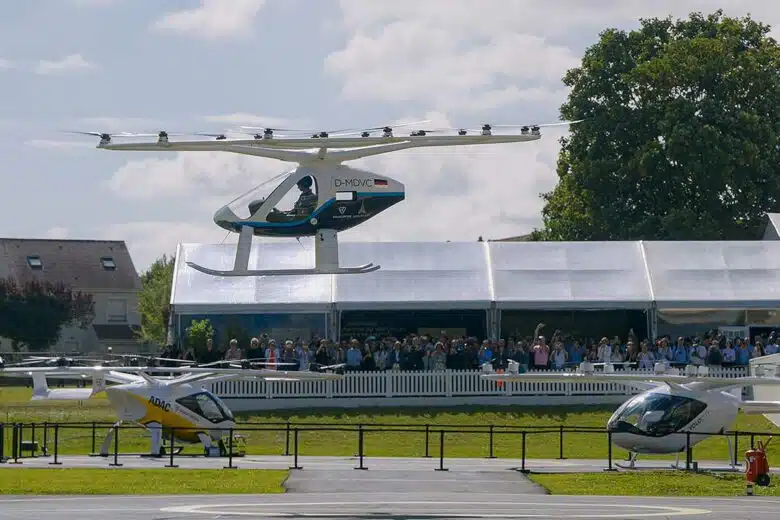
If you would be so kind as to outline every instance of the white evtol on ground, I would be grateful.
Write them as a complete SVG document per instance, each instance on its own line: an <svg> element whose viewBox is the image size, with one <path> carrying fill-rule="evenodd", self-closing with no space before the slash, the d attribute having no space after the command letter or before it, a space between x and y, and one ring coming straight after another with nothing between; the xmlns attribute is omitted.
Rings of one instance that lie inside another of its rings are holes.
<svg viewBox="0 0 780 520"><path fill-rule="evenodd" d="M644 374L616 372L613 364L581 363L577 372L547 372L519 373L517 363L511 361L508 373L496 373L487 364L481 377L495 382L604 382L625 384L642 392L626 401L613 413L606 426L614 445L630 452L629 467L633 468L638 454L677 454L679 463L679 454L713 435L725 433L734 422L740 410L748 414L763 414L776 425L780 426L780 353L751 360L752 376L734 378L710 377L706 366L688 366L682 374L663 363L657 363L653 373ZM751 386L756 400L742 400L742 387ZM733 453L729 448L729 459L734 466ZM603 366L603 371L595 372L595 366Z"/></svg>
<svg viewBox="0 0 780 520"><path fill-rule="evenodd" d="M175 440L191 444L202 443L205 456L225 456L229 442L228 434L236 427L234 416L225 403L202 385L225 380L255 380L259 379L279 381L324 380L342 379L343 375L328 370L321 372L273 370L269 369L166 367L110 367L96 366L22 367L18 366L3 368L0 363L0 376L19 377L33 377L33 400L85 400L104 390L118 419L106 436L100 450L101 455L109 454L116 428L125 422L139 424L147 429L151 436L151 456L164 455L164 443L172 433ZM47 377L63 379L92 377L92 388L49 388ZM177 375L152 376L154 372Z"/></svg>

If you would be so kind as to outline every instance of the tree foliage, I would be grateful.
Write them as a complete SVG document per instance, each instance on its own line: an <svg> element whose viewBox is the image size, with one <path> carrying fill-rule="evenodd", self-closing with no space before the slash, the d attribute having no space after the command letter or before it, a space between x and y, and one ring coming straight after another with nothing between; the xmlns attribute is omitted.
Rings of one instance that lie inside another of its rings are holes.
<svg viewBox="0 0 780 520"><path fill-rule="evenodd" d="M170 314L170 299L172 290L173 272L176 257L163 255L154 262L141 276L142 287L139 296L139 312L141 316L141 329L139 335L143 341L152 341L164 346L167 342L167 327Z"/></svg>
<svg viewBox="0 0 780 520"><path fill-rule="evenodd" d="M780 190L780 47L768 35L770 28L749 18L726 18L720 10L710 15L693 14L687 19L642 19L640 28L629 33L613 29L602 32L599 41L586 51L580 67L568 71L563 82L572 89L561 111L565 120L586 119L573 127L570 137L563 139L557 167L559 181L554 191L544 194L543 229L533 233L536 240L727 240L757 237L763 224L765 212L777 211Z"/></svg>
<svg viewBox="0 0 780 520"><path fill-rule="evenodd" d="M208 339L213 339L215 332L211 322L207 319L201 320L192 320L189 327L186 328L187 346L191 347L196 354L197 355L203 355L206 350L206 343Z"/></svg>
<svg viewBox="0 0 780 520"><path fill-rule="evenodd" d="M0 280L0 336L12 340L15 351L25 345L29 350L38 351L46 350L58 342L62 326L77 326L87 328L94 321L94 303L92 295L74 291L64 284L33 280L21 284L12 278Z"/></svg>

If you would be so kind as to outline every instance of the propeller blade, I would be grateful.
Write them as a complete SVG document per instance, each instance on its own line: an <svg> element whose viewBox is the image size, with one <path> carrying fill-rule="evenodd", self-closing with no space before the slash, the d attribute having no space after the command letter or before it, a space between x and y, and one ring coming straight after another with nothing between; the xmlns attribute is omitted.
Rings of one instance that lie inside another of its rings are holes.
<svg viewBox="0 0 780 520"><path fill-rule="evenodd" d="M581 119L582 120L568 121L564 121L552 123L538 124L509 125L489 125L493 128L518 128L529 127L527 128L535 127L539 128L550 127L563 126L576 124L585 121Z"/></svg>

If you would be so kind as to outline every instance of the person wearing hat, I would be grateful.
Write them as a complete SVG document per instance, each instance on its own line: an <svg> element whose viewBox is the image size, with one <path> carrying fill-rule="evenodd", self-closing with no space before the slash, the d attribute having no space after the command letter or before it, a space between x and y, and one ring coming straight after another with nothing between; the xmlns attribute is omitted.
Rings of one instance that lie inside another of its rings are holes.
<svg viewBox="0 0 780 520"><path fill-rule="evenodd" d="M292 210L292 216L301 217L306 217L312 214L317 206L317 196L312 191L313 180L311 176L306 176L298 181L297 186L301 193Z"/></svg>

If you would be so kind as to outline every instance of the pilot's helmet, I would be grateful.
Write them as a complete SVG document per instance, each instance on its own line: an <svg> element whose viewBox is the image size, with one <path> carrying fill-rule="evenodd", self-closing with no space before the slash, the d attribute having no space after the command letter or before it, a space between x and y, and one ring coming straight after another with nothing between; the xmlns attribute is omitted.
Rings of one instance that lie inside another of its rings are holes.
<svg viewBox="0 0 780 520"><path fill-rule="evenodd" d="M305 176L307 177L304 177L298 181L297 186L302 189L310 188L311 187L313 182L311 177L309 176Z"/></svg>

